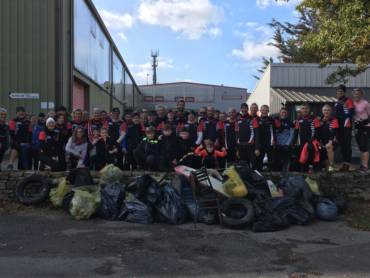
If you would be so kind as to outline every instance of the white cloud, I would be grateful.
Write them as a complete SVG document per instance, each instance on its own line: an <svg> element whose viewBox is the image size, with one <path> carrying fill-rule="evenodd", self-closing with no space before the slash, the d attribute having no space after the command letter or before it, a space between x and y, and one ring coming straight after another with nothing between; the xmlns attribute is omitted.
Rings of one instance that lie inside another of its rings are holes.
<svg viewBox="0 0 370 278"><path fill-rule="evenodd" d="M216 26L223 20L224 14L223 9L211 3L210 0L141 0L138 11L138 16L141 21L147 24L161 26L170 28L173 32L178 32L188 39L198 39L205 35L216 36L221 34L220 29Z"/></svg>
<svg viewBox="0 0 370 278"><path fill-rule="evenodd" d="M152 72L152 67L151 62L145 62L147 63L139 64L133 64L129 65L129 67L134 77L138 84L146 84L147 79L149 73L149 81L151 80ZM158 66L157 70L163 70L175 68L174 67L172 58L164 57L159 57L158 60ZM159 71L158 74L160 74Z"/></svg>
<svg viewBox="0 0 370 278"><path fill-rule="evenodd" d="M232 55L236 57L244 60L249 62L257 59L261 59L263 57L277 57L279 54L279 50L275 47L268 44L272 41L266 41L259 43L254 43L256 42L245 40L241 49L233 49L232 51Z"/></svg>
<svg viewBox="0 0 370 278"><path fill-rule="evenodd" d="M119 38L125 42L129 41L128 40L126 35L124 34L126 33L120 32L116 35L119 37Z"/></svg>
<svg viewBox="0 0 370 278"><path fill-rule="evenodd" d="M284 0L256 0L256 4L259 8L263 8L262 9L272 5L283 6L294 6L300 3L302 1L300 0L292 0L288 1Z"/></svg>
<svg viewBox="0 0 370 278"><path fill-rule="evenodd" d="M111 30L116 30L129 29L133 26L134 22L134 17L127 13L120 14L105 10L100 10L99 13L107 27Z"/></svg>

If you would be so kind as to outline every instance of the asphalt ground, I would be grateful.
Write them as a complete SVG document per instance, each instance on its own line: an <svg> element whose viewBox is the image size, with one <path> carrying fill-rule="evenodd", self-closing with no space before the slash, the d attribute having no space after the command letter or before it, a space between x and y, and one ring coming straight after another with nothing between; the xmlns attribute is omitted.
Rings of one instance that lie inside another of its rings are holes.
<svg viewBox="0 0 370 278"><path fill-rule="evenodd" d="M295 278L318 277L370 277L370 233L349 228L344 221L330 222L316 222L308 226L295 226L280 232L254 234L248 230L231 230L218 226L198 225L197 229L190 223L178 226L160 224L144 225L121 222L116 222L93 219L86 221L75 221L63 212L50 209L38 209L30 208L15 212L0 214L0 277L196 277L286 277Z"/></svg>

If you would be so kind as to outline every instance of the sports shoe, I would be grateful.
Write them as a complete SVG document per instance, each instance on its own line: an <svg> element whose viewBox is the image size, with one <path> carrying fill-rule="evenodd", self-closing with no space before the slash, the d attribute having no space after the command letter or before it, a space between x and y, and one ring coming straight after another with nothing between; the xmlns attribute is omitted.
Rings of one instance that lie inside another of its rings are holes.
<svg viewBox="0 0 370 278"><path fill-rule="evenodd" d="M362 165L357 169L358 172L363 173L367 173L368 169L368 168Z"/></svg>
<svg viewBox="0 0 370 278"><path fill-rule="evenodd" d="M327 172L333 172L334 171L334 167L332 165L328 167Z"/></svg>

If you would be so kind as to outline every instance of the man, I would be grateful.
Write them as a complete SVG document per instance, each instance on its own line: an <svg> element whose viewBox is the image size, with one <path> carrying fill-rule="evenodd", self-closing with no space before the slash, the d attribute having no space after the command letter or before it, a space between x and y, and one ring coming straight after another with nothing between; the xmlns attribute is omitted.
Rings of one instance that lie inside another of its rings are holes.
<svg viewBox="0 0 370 278"><path fill-rule="evenodd" d="M240 117L237 122L236 128L237 142L238 155L240 160L247 162L249 166L256 170L256 163L255 146L259 146L259 126L257 118L253 118L249 115L247 115L242 118ZM248 110L248 105L247 108Z"/></svg>
<svg viewBox="0 0 370 278"><path fill-rule="evenodd" d="M0 107L0 172L1 170L1 164L5 153L9 146L9 127L7 123L6 124L7 111L3 108Z"/></svg>
<svg viewBox="0 0 370 278"><path fill-rule="evenodd" d="M16 118L9 121L9 127L11 142L11 148L10 163L8 166L8 170L13 171L13 164L18 156L18 170L30 170L31 168L30 151L32 139L32 127L30 121L26 119L26 113L24 107L16 107Z"/></svg>
<svg viewBox="0 0 370 278"><path fill-rule="evenodd" d="M80 127L84 129L87 129L87 123L83 118L83 111L80 109L75 109L73 112L73 117L71 123L72 131L73 131L78 127Z"/></svg>
<svg viewBox="0 0 370 278"><path fill-rule="evenodd" d="M346 97L346 85L339 85L336 89L337 102L335 104L335 108L336 116L338 120L339 124L338 135L338 140L341 150L342 157L344 162L339 171L349 171L352 155L352 149L351 145L352 135L352 119L354 112L354 106L353 102L350 98Z"/></svg>
<svg viewBox="0 0 370 278"><path fill-rule="evenodd" d="M108 135L110 140L120 145L122 141L124 138L127 127L126 123L120 119L120 109L118 108L112 108L111 118L108 118L106 122L105 121L104 126L108 131ZM118 147L120 148L117 148L117 165L115 165L121 169L123 169L123 155L122 148Z"/></svg>
<svg viewBox="0 0 370 278"><path fill-rule="evenodd" d="M224 123L224 127L223 131L224 135L224 145L226 149L227 155L226 159L228 164L229 163L234 163L237 159L237 123L237 112L235 108L229 108L228 111L229 119Z"/></svg>
<svg viewBox="0 0 370 278"><path fill-rule="evenodd" d="M182 99L181 99L177 102L176 109L177 107L177 112L180 112L185 113L185 101Z"/></svg>
<svg viewBox="0 0 370 278"><path fill-rule="evenodd" d="M207 107L204 106L200 108L198 112L198 123L200 123L202 121L206 120L207 112Z"/></svg>
<svg viewBox="0 0 370 278"><path fill-rule="evenodd" d="M88 135L89 139L91 139L93 135L93 130L98 129L100 130L103 126L103 121L101 115L101 110L98 108L94 108L93 111L93 115L91 119L89 120L88 125Z"/></svg>
<svg viewBox="0 0 370 278"><path fill-rule="evenodd" d="M129 170L132 169L136 169L137 165L134 156L134 151L143 139L143 134L142 128L140 122L140 116L138 113L134 113L133 115L132 113L132 123L128 123L126 131L125 142L126 156L125 165L125 169Z"/></svg>
<svg viewBox="0 0 370 278"><path fill-rule="evenodd" d="M165 124L163 123L167 122L167 112L166 108L162 105L157 105L156 108L157 117L156 119L157 125L161 124Z"/></svg>
<svg viewBox="0 0 370 278"><path fill-rule="evenodd" d="M215 109L212 105L207 108L207 118L199 123L198 130L197 129L198 134L197 143L196 141L197 146L202 144L204 140L210 140L215 143L216 148L220 147L219 146L219 134L217 130L217 125L218 121L214 118Z"/></svg>
<svg viewBox="0 0 370 278"><path fill-rule="evenodd" d="M292 121L288 119L288 109L284 107L280 109L279 117L274 119L276 131L276 148L273 156L274 170L282 171L284 176L289 170L291 159L293 141L294 137L294 125Z"/></svg>

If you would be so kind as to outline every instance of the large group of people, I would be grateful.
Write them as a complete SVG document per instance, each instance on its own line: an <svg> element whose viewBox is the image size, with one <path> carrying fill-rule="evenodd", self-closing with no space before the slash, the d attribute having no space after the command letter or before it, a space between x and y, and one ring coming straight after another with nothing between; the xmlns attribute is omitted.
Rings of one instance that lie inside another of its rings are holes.
<svg viewBox="0 0 370 278"><path fill-rule="evenodd" d="M122 117L119 108L113 108L111 113L95 108L90 118L88 112L76 108L70 116L64 107L60 107L46 115L41 113L37 116L27 114L23 107L16 107L16 117L7 122L7 110L0 108L0 164L7 150L11 149L8 165L2 165L8 170L13 170L15 162L18 161L18 169L24 169L61 171L78 167L88 167L93 170L99 170L108 164L114 164L122 169L136 169L169 171L176 165L181 164L196 168L203 167L221 169L241 160L252 168L261 171L267 169L273 171L333 171L334 150L339 147L341 151L343 164L340 170L348 172L352 157L351 139L353 130L361 155L361 164L358 170L365 173L368 169L369 154L368 147L370 124L370 104L365 100L363 91L358 88L353 90L351 98L347 96L345 86L341 85L336 88L337 101L334 106L324 104L321 115L312 115L309 103L302 104L294 121L288 119L289 112L286 107L281 108L280 113L274 117L269 114L269 106L242 103L239 110L230 107L227 112L218 111L213 107L202 107L196 112L186 110L184 101L180 100L172 111L161 105L157 105L154 112L144 108L137 111L126 111Z"/></svg>

